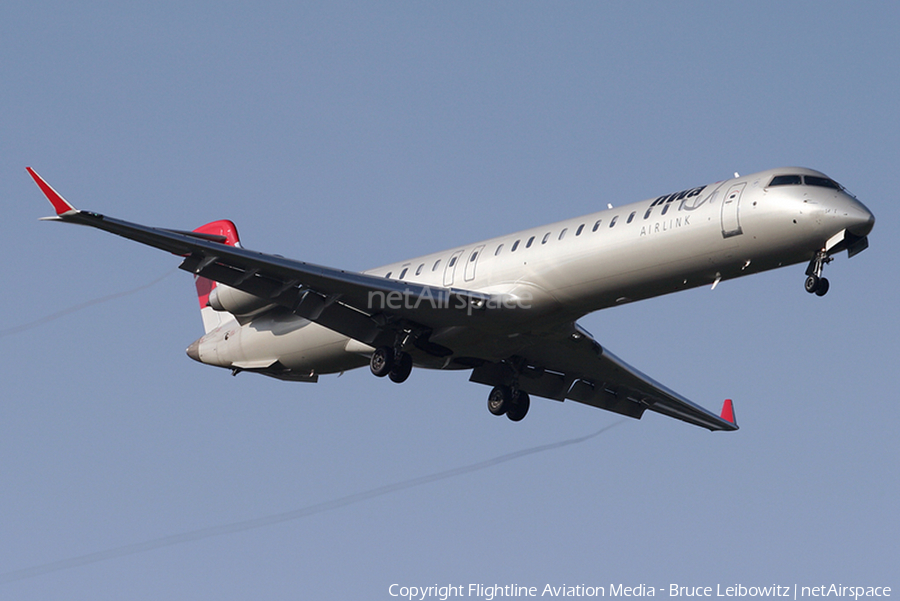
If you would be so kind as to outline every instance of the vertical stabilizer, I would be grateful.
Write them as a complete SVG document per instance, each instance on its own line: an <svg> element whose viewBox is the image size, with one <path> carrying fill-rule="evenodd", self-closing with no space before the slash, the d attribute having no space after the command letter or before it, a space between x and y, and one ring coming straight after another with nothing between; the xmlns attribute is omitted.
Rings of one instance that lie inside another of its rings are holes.
<svg viewBox="0 0 900 601"><path fill-rule="evenodd" d="M195 283L205 332L208 333L221 325L224 321L230 321L232 317L228 313L214 310L209 304L209 295L218 284L214 281L201 276L195 276ZM235 224L229 220L219 220L204 225L194 230L194 232L222 238L225 245L240 247L239 236Z"/></svg>

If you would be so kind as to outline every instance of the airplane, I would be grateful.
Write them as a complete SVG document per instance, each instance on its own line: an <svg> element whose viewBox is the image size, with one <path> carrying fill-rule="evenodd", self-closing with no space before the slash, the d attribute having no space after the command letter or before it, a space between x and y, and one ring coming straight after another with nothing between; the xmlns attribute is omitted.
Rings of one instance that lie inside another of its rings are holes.
<svg viewBox="0 0 900 601"><path fill-rule="evenodd" d="M341 270L244 249L233 221L219 219L191 231L149 227L74 208L29 166L28 171L57 213L45 219L94 227L181 256L180 268L194 275L205 334L187 348L188 357L205 364L292 381L316 382L318 377L369 365L372 374L402 383L414 367L447 370L471 370L470 381L491 386L487 404L490 413L518 422L528 413L531 395L558 401L572 400L640 420L647 409L714 431L738 430L732 400L726 400L719 415L703 408L622 361L594 339L576 320L594 311L701 286L716 287L721 281L806 262L805 291L822 297L830 288L822 269L842 250L852 257L866 249L875 218L865 206L838 183L819 171L796 167L779 168L668 193L661 196L538 227L359 272Z"/></svg>

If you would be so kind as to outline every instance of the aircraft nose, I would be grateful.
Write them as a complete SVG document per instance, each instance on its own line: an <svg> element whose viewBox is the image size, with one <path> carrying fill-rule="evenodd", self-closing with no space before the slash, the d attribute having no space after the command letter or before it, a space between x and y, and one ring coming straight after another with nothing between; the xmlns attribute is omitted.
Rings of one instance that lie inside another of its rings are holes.
<svg viewBox="0 0 900 601"><path fill-rule="evenodd" d="M842 217L846 224L846 228L849 233L859 237L864 237L868 235L873 228L875 221L874 215L867 207L857 200L850 198L844 207Z"/></svg>

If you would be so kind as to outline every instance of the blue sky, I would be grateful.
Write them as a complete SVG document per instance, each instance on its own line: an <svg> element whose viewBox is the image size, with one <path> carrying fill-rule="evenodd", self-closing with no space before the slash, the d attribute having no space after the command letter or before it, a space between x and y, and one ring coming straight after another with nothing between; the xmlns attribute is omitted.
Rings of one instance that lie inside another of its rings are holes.
<svg viewBox="0 0 900 601"><path fill-rule="evenodd" d="M5 277L0 342L3 369L0 422L0 597L20 599L389 599L390 584L649 585L898 585L898 357L895 265L898 212L892 191L900 138L898 8L888 3L267 3L38 3L0 8L0 187L5 209L0 235ZM76 206L139 222L184 230L221 217L235 220L247 247L346 269L361 269L730 177L785 164L819 168L851 189L878 217L869 250L849 261L844 254L826 268L832 290L822 299L804 293L802 265L601 312L582 321L604 346L656 379L708 408L734 397L740 432L713 434L655 414L629 422L590 407L534 399L529 417L518 425L487 414L486 387L468 383L465 374L417 371L400 387L358 370L308 386L199 366L183 350L203 332L189 276L175 270L177 258L96 231L36 221L51 210L23 168L33 166Z"/></svg>

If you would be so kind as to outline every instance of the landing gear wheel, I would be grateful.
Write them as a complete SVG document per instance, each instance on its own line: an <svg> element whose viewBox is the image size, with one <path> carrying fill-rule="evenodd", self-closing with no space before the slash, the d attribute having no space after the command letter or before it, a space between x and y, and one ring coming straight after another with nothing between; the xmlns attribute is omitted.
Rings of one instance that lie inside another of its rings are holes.
<svg viewBox="0 0 900 601"><path fill-rule="evenodd" d="M384 377L390 373L394 364L394 352L392 348L386 346L382 346L375 349L371 357L370 364L370 368L373 374L378 377Z"/></svg>
<svg viewBox="0 0 900 601"><path fill-rule="evenodd" d="M507 410L506 414L509 419L514 422L521 421L526 415L530 406L530 398L528 394L523 391L518 391L512 403Z"/></svg>
<svg viewBox="0 0 900 601"><path fill-rule="evenodd" d="M512 394L510 388L506 386L496 386L491 391L488 398L488 409L493 415L500 416L506 413L512 404Z"/></svg>
<svg viewBox="0 0 900 601"><path fill-rule="evenodd" d="M401 383L407 380L412 370L413 364L411 356L405 352L400 352L395 358L394 364L389 373L389 378L396 383Z"/></svg>
<svg viewBox="0 0 900 601"><path fill-rule="evenodd" d="M828 292L829 286L828 280L822 276L823 267L835 259L823 250L816 253L816 256L811 260L809 265L806 270L807 278L804 285L805 290L809 293L814 293L818 296L823 296Z"/></svg>
<svg viewBox="0 0 900 601"><path fill-rule="evenodd" d="M805 281L804 288L809 293L816 293L819 287L820 283L820 278L815 275L809 275Z"/></svg>

